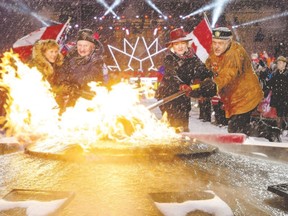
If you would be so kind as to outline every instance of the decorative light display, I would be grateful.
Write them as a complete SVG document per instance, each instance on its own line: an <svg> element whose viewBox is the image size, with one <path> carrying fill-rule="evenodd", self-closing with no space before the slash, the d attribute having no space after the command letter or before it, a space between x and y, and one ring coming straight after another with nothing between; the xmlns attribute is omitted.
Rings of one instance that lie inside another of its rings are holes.
<svg viewBox="0 0 288 216"><path fill-rule="evenodd" d="M137 37L135 44L133 45L125 38L124 37L123 44L123 50L117 48L111 45L108 45L109 50L112 56L115 63L115 65L110 65L108 66L109 70L113 70L117 69L119 71L129 71L127 70L135 71L135 67L134 69L131 64L133 59L134 60L140 63L136 70L143 71L143 62L147 60L150 64L149 68L148 66L148 71L152 70L157 71L157 69L155 66L154 60L155 56L156 56L167 49L168 48L161 48L159 45L158 38L157 38L148 46L144 37L141 37L143 43L145 48L145 52L137 55L136 52L138 48L139 50L139 45L140 37ZM117 59L115 55L117 52L123 54L119 56L123 56L122 55L126 56L129 58L128 63L123 67L127 67L125 69L121 68L119 62L123 58L119 57ZM143 57L141 56L144 55Z"/></svg>

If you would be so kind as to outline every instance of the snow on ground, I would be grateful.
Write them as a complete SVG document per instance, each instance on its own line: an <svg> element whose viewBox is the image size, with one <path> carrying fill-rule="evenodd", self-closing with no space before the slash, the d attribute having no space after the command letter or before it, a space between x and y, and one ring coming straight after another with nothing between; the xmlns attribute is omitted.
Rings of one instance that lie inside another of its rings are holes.
<svg viewBox="0 0 288 216"><path fill-rule="evenodd" d="M210 122L204 122L199 119L199 107L198 109L196 100L192 100L192 109L190 115L189 127L191 133L212 134L226 134L228 133L227 128L227 126L221 127L215 125ZM281 135L282 143L273 143L264 138L254 137L247 137L246 141L243 143L246 144L258 145L269 146L273 145L280 147L288 147L288 135L287 131L284 131L283 135ZM161 117L161 112L159 108L155 108L155 109L151 111L160 119ZM154 104L152 103L158 102L154 99L151 99L143 101L146 106L149 104ZM212 120L213 122L213 118L212 116Z"/></svg>
<svg viewBox="0 0 288 216"><path fill-rule="evenodd" d="M198 108L194 106L190 114L189 128L191 133L215 133L224 134L228 133L227 130L227 126L221 127L214 125L210 122L203 122L198 118L199 116L199 110ZM268 140L264 138L254 137L247 137L245 144L264 145L268 145L269 147L272 143L268 141ZM288 136L287 131L284 131L283 135L281 135L282 143L274 143L278 146L288 147Z"/></svg>

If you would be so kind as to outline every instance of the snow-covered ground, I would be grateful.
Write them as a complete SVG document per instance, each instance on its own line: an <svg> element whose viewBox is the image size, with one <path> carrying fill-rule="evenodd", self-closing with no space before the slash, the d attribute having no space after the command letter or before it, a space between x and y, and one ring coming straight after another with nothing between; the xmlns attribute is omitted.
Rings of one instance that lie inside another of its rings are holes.
<svg viewBox="0 0 288 216"><path fill-rule="evenodd" d="M191 133L212 134L227 134L227 126L221 127L215 125L210 122L204 122L199 119L199 109L197 105L197 101L196 100L192 100L192 109L190 115L189 127ZM270 142L266 139L265 138L253 137L247 137L244 143L245 144L247 144L269 146L273 145L274 146L284 147L288 147L288 135L287 131L284 131L283 135L281 135L282 143ZM159 118L161 118L161 112L158 107L151 111ZM154 99L150 99L146 101L145 100L145 104L152 104L156 102L158 102ZM212 117L212 122L213 120L213 115Z"/></svg>
<svg viewBox="0 0 288 216"><path fill-rule="evenodd" d="M283 135L281 135L282 142L269 142L267 139L258 137L249 137L243 134L236 134L236 140L234 134L229 134L227 130L227 126L221 127L215 125L210 122L204 122L199 119L199 109L196 101L192 101L192 109L190 115L190 119L189 123L190 133L186 134L190 137L196 138L202 142L209 144L214 145L222 151L233 153L265 159L281 161L288 162L287 158L288 142L288 135L287 131L284 131ZM156 109L150 110L160 119L162 116L161 112L159 108L154 108ZM153 103L158 102L154 99L151 99L143 101L146 106ZM235 143L230 142L232 136ZM213 122L213 115L212 120Z"/></svg>
<svg viewBox="0 0 288 216"><path fill-rule="evenodd" d="M227 133L227 126L221 127L211 124L213 123L207 122L203 122L198 118L199 114L199 110L195 105L192 109L190 116L190 123L189 128L190 126L190 131L194 133L221 133L219 134ZM272 143L268 141L268 140L264 138L254 137L247 137L245 144L249 144L260 145L258 144L265 145L269 145L269 147ZM281 135L282 143L273 143L273 145L278 146L284 146L288 147L288 138L287 131L283 131L285 132Z"/></svg>

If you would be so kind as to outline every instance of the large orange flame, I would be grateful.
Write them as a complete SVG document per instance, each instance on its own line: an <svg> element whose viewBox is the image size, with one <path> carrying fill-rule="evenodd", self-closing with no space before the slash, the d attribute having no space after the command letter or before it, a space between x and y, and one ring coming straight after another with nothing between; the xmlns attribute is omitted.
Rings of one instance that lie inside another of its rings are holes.
<svg viewBox="0 0 288 216"><path fill-rule="evenodd" d="M35 68L30 68L19 60L18 56L12 52L6 52L2 58L1 69L2 78L0 86L8 91L8 101L6 107L5 125L6 135L15 137L21 142L26 144L37 142L46 147L51 145L58 146L73 144L79 144L86 150L92 148L97 145L103 140L110 140L114 143L118 142L133 143L133 144L142 143L164 144L170 143L171 139L179 139L173 128L169 128L165 123L158 120L145 106L140 103L138 91L130 85L126 83L121 83L114 86L110 92L104 87L98 86L97 83L91 82L90 86L98 94L91 100L87 100L83 98L79 99L74 107L69 108L59 117L59 109L52 93L48 82L43 81L41 73Z"/></svg>

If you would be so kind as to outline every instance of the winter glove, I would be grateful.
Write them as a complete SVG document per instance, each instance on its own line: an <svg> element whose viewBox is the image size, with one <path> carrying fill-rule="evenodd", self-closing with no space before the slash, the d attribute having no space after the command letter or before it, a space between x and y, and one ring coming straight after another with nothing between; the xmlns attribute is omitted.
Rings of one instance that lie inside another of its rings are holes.
<svg viewBox="0 0 288 216"><path fill-rule="evenodd" d="M189 95L192 90L192 89L189 85L185 84L180 84L179 89L181 91L185 92L185 94L187 97L191 97Z"/></svg>
<svg viewBox="0 0 288 216"><path fill-rule="evenodd" d="M63 83L63 85L62 83L58 89L58 91L62 93L63 94L72 95L76 93L76 92L80 90L79 89L78 85L73 84L69 83Z"/></svg>
<svg viewBox="0 0 288 216"><path fill-rule="evenodd" d="M87 100L91 100L96 96L96 92L92 91L87 91L83 90L79 92L80 96L85 99Z"/></svg>
<svg viewBox="0 0 288 216"><path fill-rule="evenodd" d="M198 88L199 88L199 87L198 83L197 85L192 85L190 86L185 84L181 84L179 88L180 91L184 91L186 96L189 97L197 98L201 96L200 91Z"/></svg>
<svg viewBox="0 0 288 216"><path fill-rule="evenodd" d="M205 81L200 82L200 91L202 96L205 97L211 97L216 95L217 93L217 86L216 84L212 79L208 78L204 80Z"/></svg>

